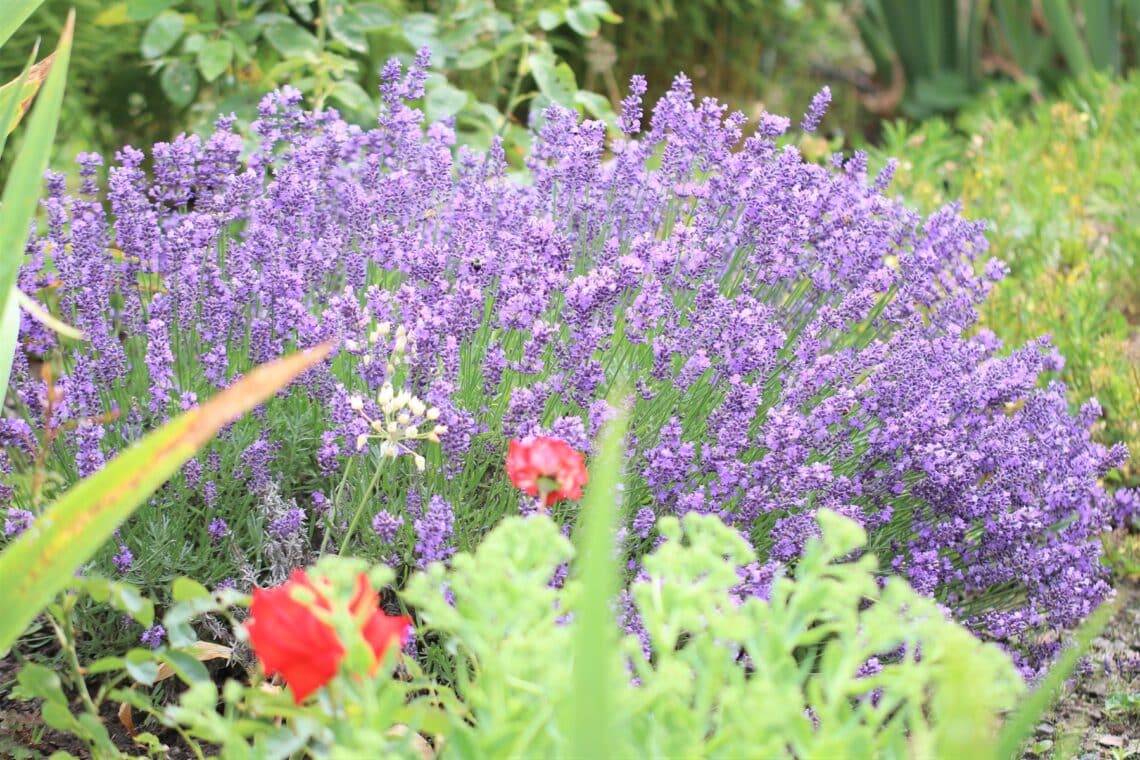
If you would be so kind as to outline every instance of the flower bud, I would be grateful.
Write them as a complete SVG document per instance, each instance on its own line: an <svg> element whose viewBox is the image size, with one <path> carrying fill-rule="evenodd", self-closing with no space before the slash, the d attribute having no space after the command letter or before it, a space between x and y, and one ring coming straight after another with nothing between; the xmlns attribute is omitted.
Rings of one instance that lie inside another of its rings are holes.
<svg viewBox="0 0 1140 760"><path fill-rule="evenodd" d="M359 434L356 440L356 449L361 452L367 445L369 438L368 434Z"/></svg>
<svg viewBox="0 0 1140 760"><path fill-rule="evenodd" d="M426 411L426 418L431 421L439 419L440 415L440 411L437 407L432 407Z"/></svg>
<svg viewBox="0 0 1140 760"><path fill-rule="evenodd" d="M423 472L426 467L426 460L422 455L416 454L414 457L415 466L419 472Z"/></svg>
<svg viewBox="0 0 1140 760"><path fill-rule="evenodd" d="M350 407L355 411L359 412L363 410L364 406L364 402L362 398L355 395L349 398L349 403Z"/></svg>
<svg viewBox="0 0 1140 760"><path fill-rule="evenodd" d="M413 425L410 425L405 428L404 434L406 438L416 438L419 434L419 430L417 426Z"/></svg>

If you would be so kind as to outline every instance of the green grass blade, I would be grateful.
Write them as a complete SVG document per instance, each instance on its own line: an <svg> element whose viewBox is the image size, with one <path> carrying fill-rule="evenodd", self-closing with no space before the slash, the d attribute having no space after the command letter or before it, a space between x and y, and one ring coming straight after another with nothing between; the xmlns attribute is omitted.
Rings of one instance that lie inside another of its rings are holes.
<svg viewBox="0 0 1140 760"><path fill-rule="evenodd" d="M1078 77L1084 76L1092 67L1087 48L1078 31L1073 11L1067 0L1041 0L1041 6L1055 41L1065 59L1072 74Z"/></svg>
<svg viewBox="0 0 1140 760"><path fill-rule="evenodd" d="M12 359L14 357L18 339L20 318L20 311L17 299L9 298L0 317L0 388L6 393L11 371ZM4 394L0 394L1 401Z"/></svg>
<svg viewBox="0 0 1140 760"><path fill-rule="evenodd" d="M1116 73L1120 73L1122 60L1121 39L1123 16L1123 5L1116 0L1085 0L1083 7L1085 19L1085 34L1092 63L1097 70L1109 69Z"/></svg>
<svg viewBox="0 0 1140 760"><path fill-rule="evenodd" d="M1093 639L1098 636L1117 610L1118 602L1110 604L1104 604L1076 631L1073 644L1067 648L1031 694L1024 700L1021 707L1007 719L998 738L995 758L1014 758L1021 756L1021 749L1039 722L1043 713L1049 709L1055 701L1062 686L1090 645Z"/></svg>
<svg viewBox="0 0 1140 760"><path fill-rule="evenodd" d="M34 218L43 177L47 166L58 123L71 51L75 16L71 11L60 37L51 71L40 93L29 121L24 145L14 161L0 200L0 207L5 211L0 216L0 314L4 314L8 299L15 296L12 292L22 258L30 221ZM0 363L11 363L11 354L0 356Z"/></svg>
<svg viewBox="0 0 1140 760"><path fill-rule="evenodd" d="M598 454L593 465L580 516L581 522L576 540L578 561L577 572L583 585L583 596L577 608L574 632L574 699L571 732L571 757L598 758L613 756L615 749L613 715L610 705L617 660L618 635L611 604L618 590L618 562L614 556L614 539L617 516L617 494L624 462L623 447L628 421L624 413L608 423L602 432Z"/></svg>
<svg viewBox="0 0 1140 760"><path fill-rule="evenodd" d="M305 370L327 357L332 344L323 344L309 351L297 353L254 369L242 379L197 408L183 414L117 456L98 473L80 482L40 515L29 529L0 554L0 611L0 656L4 655L38 613L67 585L73 575L112 535L114 530L139 506L223 427L278 391Z"/></svg>
<svg viewBox="0 0 1140 760"><path fill-rule="evenodd" d="M0 48L6 43L25 20L42 4L43 0L3 0L3 13L0 13Z"/></svg>

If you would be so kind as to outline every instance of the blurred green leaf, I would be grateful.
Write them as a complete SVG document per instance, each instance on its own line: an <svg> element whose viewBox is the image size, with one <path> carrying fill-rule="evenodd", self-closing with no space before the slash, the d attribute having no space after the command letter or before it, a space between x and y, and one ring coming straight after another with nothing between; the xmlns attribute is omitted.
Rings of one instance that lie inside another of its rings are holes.
<svg viewBox="0 0 1140 760"><path fill-rule="evenodd" d="M314 17L311 0L286 0L289 7L301 20L307 23L313 21Z"/></svg>
<svg viewBox="0 0 1140 760"><path fill-rule="evenodd" d="M12 336L10 301L14 299L14 289L30 223L36 210L43 176L47 166L59 119L71 51L74 27L74 11L68 15L55 52L55 62L38 98L29 121L24 145L13 163L0 199L0 206L4 213L0 215L0 314L5 322L0 328L9 331L0 335L0 374L7 380L10 370L15 341Z"/></svg>
<svg viewBox="0 0 1140 760"><path fill-rule="evenodd" d="M175 60L163 68L159 81L162 89L170 103L178 108L183 108L189 105L193 101L198 89L198 75L193 65L184 60Z"/></svg>
<svg viewBox="0 0 1140 760"><path fill-rule="evenodd" d="M445 81L427 90L425 101L425 112L428 119L435 121L444 119L455 115L468 103L469 96L466 91L458 89Z"/></svg>
<svg viewBox="0 0 1140 760"><path fill-rule="evenodd" d="M127 14L131 20L140 21L149 20L174 6L177 0L127 0Z"/></svg>
<svg viewBox="0 0 1140 760"><path fill-rule="evenodd" d="M234 50L233 44L228 39L217 39L204 44L198 52L197 58L198 68L203 78L208 82L212 81L222 74L230 64L233 58Z"/></svg>
<svg viewBox="0 0 1140 760"><path fill-rule="evenodd" d="M342 43L351 50L362 53L368 53L368 43L364 25L355 9L341 2L331 5L328 12L329 16L329 30L333 38Z"/></svg>
<svg viewBox="0 0 1140 760"><path fill-rule="evenodd" d="M530 71L540 92L545 95L552 101L566 107L573 107L576 87L572 70L564 63L559 63L552 52L547 51L530 54L527 59Z"/></svg>
<svg viewBox="0 0 1140 760"><path fill-rule="evenodd" d="M4 44L32 13L42 4L43 0L4 0L3 11L0 15L0 48Z"/></svg>
<svg viewBox="0 0 1140 760"><path fill-rule="evenodd" d="M0 552L0 577L6 580L0 587L0 608L6 612L0 619L0 653L6 653L18 636L51 599L68 585L73 574L94 554L128 516L223 427L291 382L297 375L327 357L332 344L324 344L308 351L297 353L255 369L199 407L189 410L121 453L96 474L80 482L44 511L30 528Z"/></svg>
<svg viewBox="0 0 1140 760"><path fill-rule="evenodd" d="M185 23L181 15L173 12L163 12L154 18L147 27L142 36L140 47L141 52L144 58L151 59L161 56L170 50L181 37L185 29Z"/></svg>
<svg viewBox="0 0 1140 760"><path fill-rule="evenodd" d="M574 31L583 36L588 37L596 36L600 28L600 21L594 14L580 7L576 7L569 9L566 13L566 22Z"/></svg>
<svg viewBox="0 0 1140 760"><path fill-rule="evenodd" d="M460 70L468 70L480 68L490 62L493 58L492 52L486 48L482 47L472 47L460 54L455 63L455 67Z"/></svg>
<svg viewBox="0 0 1140 760"><path fill-rule="evenodd" d="M342 80L335 83L329 96L350 111L365 113L371 112L375 106L369 95L359 84L351 80Z"/></svg>
<svg viewBox="0 0 1140 760"><path fill-rule="evenodd" d="M361 31L375 31L391 26L394 22L392 14L383 6L374 2L355 3L352 7L357 17Z"/></svg>
<svg viewBox="0 0 1140 760"><path fill-rule="evenodd" d="M597 455L590 469L590 478L583 501L576 544L578 548L578 558L574 569L583 586L583 596L576 611L573 634L574 680L576 694L591 696L575 701L573 713L571 756L603 758L614 747L610 689L610 681L617 665L618 629L610 606L619 586L619 573L614 548L614 538L618 507L619 487L623 465L623 449L629 416L623 413L611 420L601 432Z"/></svg>
<svg viewBox="0 0 1140 760"><path fill-rule="evenodd" d="M265 27L264 36L278 53L287 58L315 55L319 50L319 45L315 36L291 21L287 23L275 23Z"/></svg>
<svg viewBox="0 0 1140 760"><path fill-rule="evenodd" d="M124 0L124 2L118 2L108 6L95 17L92 23L98 27L104 27L117 26L131 23L133 19L129 16L127 4Z"/></svg>

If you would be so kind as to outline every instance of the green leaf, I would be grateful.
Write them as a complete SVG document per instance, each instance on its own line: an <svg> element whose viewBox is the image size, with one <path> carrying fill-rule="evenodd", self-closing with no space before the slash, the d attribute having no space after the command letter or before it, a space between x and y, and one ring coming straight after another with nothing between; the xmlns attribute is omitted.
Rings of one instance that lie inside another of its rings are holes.
<svg viewBox="0 0 1140 760"><path fill-rule="evenodd" d="M109 656L100 658L89 664L85 668L86 674L93 675L122 670L125 666L125 660L120 657Z"/></svg>
<svg viewBox="0 0 1140 760"><path fill-rule="evenodd" d="M145 30L141 39L140 48L143 57L147 59L157 58L170 50L181 37L185 29L185 23L181 15L173 12L163 12L152 20Z"/></svg>
<svg viewBox="0 0 1140 760"><path fill-rule="evenodd" d="M455 63L455 67L460 70L468 70L480 68L485 65L493 59L493 55L491 51L482 47L472 47L461 53Z"/></svg>
<svg viewBox="0 0 1140 760"><path fill-rule="evenodd" d="M4 0L4 12L0 14L0 48L5 43L31 14L42 4L43 0Z"/></svg>
<svg viewBox="0 0 1140 760"><path fill-rule="evenodd" d="M425 111L427 118L435 122L455 115L467 104L469 96L467 92L456 88L445 81L429 90L426 95L425 102Z"/></svg>
<svg viewBox="0 0 1140 760"><path fill-rule="evenodd" d="M215 79L224 72L232 61L234 50L233 44L227 39L217 39L206 43L198 53L197 58L198 68L203 78L209 82Z"/></svg>
<svg viewBox="0 0 1140 760"><path fill-rule="evenodd" d="M0 656L5 652L41 610L70 583L75 572L112 536L114 530L224 426L286 386L293 378L324 359L331 350L331 344L326 344L262 365L197 408L186 412L116 456L98 473L82 481L45 510L33 526L0 552L0 611Z"/></svg>
<svg viewBox="0 0 1140 760"><path fill-rule="evenodd" d="M169 102L177 108L183 108L189 105L193 101L198 89L198 76L194 66L184 60L175 60L164 68L160 76L160 85Z"/></svg>
<svg viewBox="0 0 1140 760"><path fill-rule="evenodd" d="M353 80L342 80L335 83L329 96L350 111L361 112L372 112L374 104L366 91Z"/></svg>
<svg viewBox="0 0 1140 760"><path fill-rule="evenodd" d="M612 674L619 669L616 653L618 647L617 628L610 605L619 588L619 573L614 548L618 491L623 465L623 447L629 417L623 412L606 424L600 436L599 452L592 466L580 516L581 524L575 540L578 549L575 570L583 586L583 595L576 610L573 633L574 693L590 697L574 701L570 731L572 757L606 757L617 744L613 736L612 711L610 707ZM620 405L622 395L614 395Z"/></svg>
<svg viewBox="0 0 1140 760"><path fill-rule="evenodd" d="M589 37L593 37L598 33L600 26L600 21L596 16L580 7L576 7L568 10L566 14L566 20L568 25L577 33L582 36Z"/></svg>
<svg viewBox="0 0 1140 760"><path fill-rule="evenodd" d="M208 680L209 674L206 668L199 659L183 651L173 649L160 654L159 658L166 663L177 676L186 683Z"/></svg>
<svg viewBox="0 0 1140 760"><path fill-rule="evenodd" d="M35 56L39 50L36 44L21 74L15 79L0 87L0 155L2 155L8 135L15 129L31 104L42 83L50 71L54 58L54 54L50 54L42 61L35 63Z"/></svg>
<svg viewBox="0 0 1140 760"><path fill-rule="evenodd" d="M360 28L364 31L375 31L390 27L394 22L393 16L386 8L379 4L371 2L353 4L352 8L358 17Z"/></svg>
<svg viewBox="0 0 1140 760"><path fill-rule="evenodd" d="M92 23L96 26L103 27L117 26L131 23L132 19L129 15L126 1L115 3L106 7L95 17Z"/></svg>
<svg viewBox="0 0 1140 760"><path fill-rule="evenodd" d="M614 112L609 100L604 96L597 93L582 90L575 93L574 98L574 103L582 108L587 113L595 118L604 120L612 117Z"/></svg>
<svg viewBox="0 0 1140 760"><path fill-rule="evenodd" d="M307 23L312 21L314 17L311 0L286 0L289 7L301 20Z"/></svg>
<svg viewBox="0 0 1140 760"><path fill-rule="evenodd" d="M175 602L180 602L202 597L211 598L213 597L207 588L199 582L187 577L177 577L172 584L172 597Z"/></svg>
<svg viewBox="0 0 1140 760"><path fill-rule="evenodd" d="M363 53L368 53L368 41L362 22L354 8L338 3L329 8L329 30L333 38L340 42L353 51Z"/></svg>
<svg viewBox="0 0 1140 760"><path fill-rule="evenodd" d="M36 210L43 176L47 166L58 123L70 57L74 27L74 12L68 14L55 54L55 61L31 114L23 147L12 164L0 201L3 212L0 216L0 314L7 320L11 319L8 304L12 298L18 270L21 263L29 225ZM0 366L4 367L5 380L10 369L13 353L0 354ZM14 347L14 342L0 337L0 350Z"/></svg>
<svg viewBox="0 0 1140 760"><path fill-rule="evenodd" d="M552 101L566 107L573 107L573 100L576 89L573 73L565 63L559 63L552 52L546 51L539 53L533 53L529 55L527 60L531 73L540 92L545 95Z"/></svg>
<svg viewBox="0 0 1140 760"><path fill-rule="evenodd" d="M148 650L135 648L131 650L126 654L124 666L128 674L139 683L150 687L158 680L159 666L154 653Z"/></svg>
<svg viewBox="0 0 1140 760"><path fill-rule="evenodd" d="M62 683L58 675L53 671L45 666L33 663L27 663L21 669L17 677L17 687L14 694L22 699L41 699L47 702L61 702L66 705L67 699L62 690Z"/></svg>
<svg viewBox="0 0 1140 760"><path fill-rule="evenodd" d="M298 57L302 58L316 54L319 50L319 44L315 36L295 23L290 22L272 24L265 29L264 36L278 53L286 58Z"/></svg>
<svg viewBox="0 0 1140 760"><path fill-rule="evenodd" d="M14 297L10 296L5 304L3 313L0 317L0 388L6 391L10 377L12 363L18 346L20 315L18 300Z"/></svg>
<svg viewBox="0 0 1140 760"><path fill-rule="evenodd" d="M538 15L538 21L540 28L544 31L551 31L558 27L564 21L564 12L560 13L549 9L542 9Z"/></svg>
<svg viewBox="0 0 1140 760"><path fill-rule="evenodd" d="M127 0L127 14L131 20L138 21L143 21L151 19L175 5L176 0Z"/></svg>

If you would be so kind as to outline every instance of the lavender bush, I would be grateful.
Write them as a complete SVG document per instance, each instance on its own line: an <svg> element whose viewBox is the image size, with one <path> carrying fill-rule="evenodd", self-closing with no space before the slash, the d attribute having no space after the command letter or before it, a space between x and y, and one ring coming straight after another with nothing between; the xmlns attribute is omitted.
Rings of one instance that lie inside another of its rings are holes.
<svg viewBox="0 0 1140 760"><path fill-rule="evenodd" d="M1069 416L1062 385L1038 385L1064 362L1044 338L1007 353L992 332L975 327L976 308L1006 268L985 256L984 228L947 207L925 219L884 196L891 169L869 180L861 153L823 167L806 162L784 139L790 120L767 114L747 139L744 117L711 99L697 100L683 75L646 117L641 100L646 82L635 76L620 116L621 134L555 106L536 127L525 179L510 176L500 147L483 156L456 146L453 124L427 124L412 103L423 96L425 54L413 69L384 68L379 125L365 132L328 111L308 114L289 87L264 98L255 127L261 145L247 160L227 118L206 141L184 136L145 154L127 146L99 187L100 156L80 155L84 186L69 196L60 177L48 178L47 231L31 239L19 282L87 334L90 343L69 343L27 320L11 398L21 416L0 422L10 533L23 529L52 490L98 469L109 455L266 358L334 336L342 340L339 355L226 433L136 516L98 561L98 569L154 588L183 573L209 584L261 584L334 548L390 562L401 574L473 547L503 514L533 508L510 485L501 466L508 437L542 432L584 449L613 410L604 399L615 383L635 387L623 507L632 529L622 532L632 577L657 540L656 519L691 512L716 514L747 537L764 562L741 569L741 593L766 594L772 577L816 534L815 511L826 507L859 522L885 565L940 602L978 633L1009 645L1028 674L1048 659L1069 629L1109 594L1097 539L1115 509L1097 480L1126 456L1089 440L1096 402ZM813 102L800 127L814 130L827 109L826 89ZM554 516L570 524L576 506L563 503Z"/></svg>

